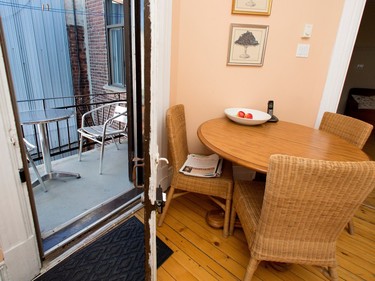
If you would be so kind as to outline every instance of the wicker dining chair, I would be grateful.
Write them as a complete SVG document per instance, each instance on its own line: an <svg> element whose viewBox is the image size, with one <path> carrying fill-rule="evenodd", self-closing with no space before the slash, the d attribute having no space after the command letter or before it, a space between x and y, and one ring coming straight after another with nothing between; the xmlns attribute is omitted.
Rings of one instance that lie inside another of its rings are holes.
<svg viewBox="0 0 375 281"><path fill-rule="evenodd" d="M329 112L325 112L322 118L319 129L338 136L353 144L359 148L362 149L367 141L373 129L373 125L358 119L348 116L340 114ZM354 225L351 219L347 227L349 233L352 235L354 234Z"/></svg>
<svg viewBox="0 0 375 281"><path fill-rule="evenodd" d="M228 237L229 225L233 187L233 180L232 167L231 163L223 161L223 171L220 177L204 178L185 175L179 172L179 170L186 160L189 153L187 142L186 123L184 106L180 104L168 108L166 115L166 123L168 139L168 143L170 154L170 158L173 170L171 185L168 192L166 204L157 224L161 226L163 223L171 202L173 198L186 194L188 192L192 192L207 195L224 210L224 217L223 236ZM177 190L180 192L175 192Z"/></svg>
<svg viewBox="0 0 375 281"><path fill-rule="evenodd" d="M244 280L251 280L253 275L261 261L265 261L314 265L322 267L324 275L332 280L338 280L336 254L336 241L347 223L353 216L356 210L375 186L375 162L371 161L355 162L343 162L318 160L278 154L270 157L269 168L265 185L259 181L235 181L231 216L230 235L233 234L236 213L241 222L250 250L250 260L247 267Z"/></svg>
<svg viewBox="0 0 375 281"><path fill-rule="evenodd" d="M353 144L359 148L362 149L367 141L373 129L373 125L358 119L348 116L336 113L328 112L324 112L319 128L321 130L338 136Z"/></svg>

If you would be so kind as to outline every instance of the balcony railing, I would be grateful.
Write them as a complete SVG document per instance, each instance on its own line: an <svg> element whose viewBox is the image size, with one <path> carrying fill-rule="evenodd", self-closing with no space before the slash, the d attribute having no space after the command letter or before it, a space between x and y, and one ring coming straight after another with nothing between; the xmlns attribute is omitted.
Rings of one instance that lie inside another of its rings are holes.
<svg viewBox="0 0 375 281"><path fill-rule="evenodd" d="M21 100L17 101L18 109L19 112L31 110L39 110L53 108L73 109L75 113L73 116L65 120L60 121L47 124L47 132L52 160L66 157L77 153L79 146L79 138L77 130L81 123L81 118L84 113L94 108L110 102L119 101L126 101L126 96L125 91L121 93L106 93L95 95L78 95L71 97L61 97L40 99L28 100ZM31 155L35 162L42 160L42 154L40 146L39 135L36 125L23 125L22 128L23 137L33 144L37 147ZM93 145L85 142L84 147L89 147Z"/></svg>

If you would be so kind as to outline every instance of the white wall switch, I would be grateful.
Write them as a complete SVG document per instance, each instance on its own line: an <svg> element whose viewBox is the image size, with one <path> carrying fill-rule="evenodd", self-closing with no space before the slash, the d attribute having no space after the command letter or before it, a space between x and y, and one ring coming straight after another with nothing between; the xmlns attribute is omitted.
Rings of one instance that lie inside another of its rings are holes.
<svg viewBox="0 0 375 281"><path fill-rule="evenodd" d="M297 46L296 57L302 57L307 58L309 54L309 52L310 44L298 44Z"/></svg>
<svg viewBox="0 0 375 281"><path fill-rule="evenodd" d="M305 24L302 36L302 38L310 38L312 34L313 25L311 24Z"/></svg>

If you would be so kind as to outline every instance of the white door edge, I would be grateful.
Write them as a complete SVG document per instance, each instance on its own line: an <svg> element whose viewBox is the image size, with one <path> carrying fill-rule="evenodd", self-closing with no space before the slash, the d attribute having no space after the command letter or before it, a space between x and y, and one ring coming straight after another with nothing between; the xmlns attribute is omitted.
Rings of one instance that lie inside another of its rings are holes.
<svg viewBox="0 0 375 281"><path fill-rule="evenodd" d="M315 124L315 128L319 127L323 115L325 111L336 112L340 99L346 76L357 35L361 21L362 15L366 4L366 0L345 0L336 39L328 72L327 79L323 93L319 110Z"/></svg>
<svg viewBox="0 0 375 281"><path fill-rule="evenodd" d="M0 146L2 149L0 160L0 176L1 180L0 191L0 247L3 251L5 265L9 279L13 281L19 281L30 280L39 273L41 266L34 225L26 183L21 183L19 175L19 169L23 168L22 158L17 134L16 125L12 108L8 81L2 49L0 48L0 127L2 131L0 133Z"/></svg>
<svg viewBox="0 0 375 281"><path fill-rule="evenodd" d="M151 128L150 143L150 158L151 167L150 188L149 193L151 204L155 204L156 190L161 181L160 178L164 179L164 175L160 175L165 169L165 163L158 165L159 152L162 157L167 157L165 126L165 113L169 105L170 87L170 68L171 46L172 7L172 0L162 1L150 0L151 37L151 113L150 123ZM149 263L151 267L151 280L157 280L156 251L156 212L152 211L149 223L150 227L150 245L151 253Z"/></svg>

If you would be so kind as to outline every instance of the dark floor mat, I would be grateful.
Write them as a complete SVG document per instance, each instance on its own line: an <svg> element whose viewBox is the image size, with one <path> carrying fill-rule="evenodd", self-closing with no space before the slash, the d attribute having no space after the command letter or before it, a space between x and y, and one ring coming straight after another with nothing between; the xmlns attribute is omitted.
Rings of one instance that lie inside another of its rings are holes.
<svg viewBox="0 0 375 281"><path fill-rule="evenodd" d="M37 278L36 281L76 281L85 281L120 280L135 281L144 280L144 261L145 257L144 252L144 226L137 218L133 217L85 248L69 257L44 274ZM174 252L157 237L157 267L161 266L164 261Z"/></svg>

